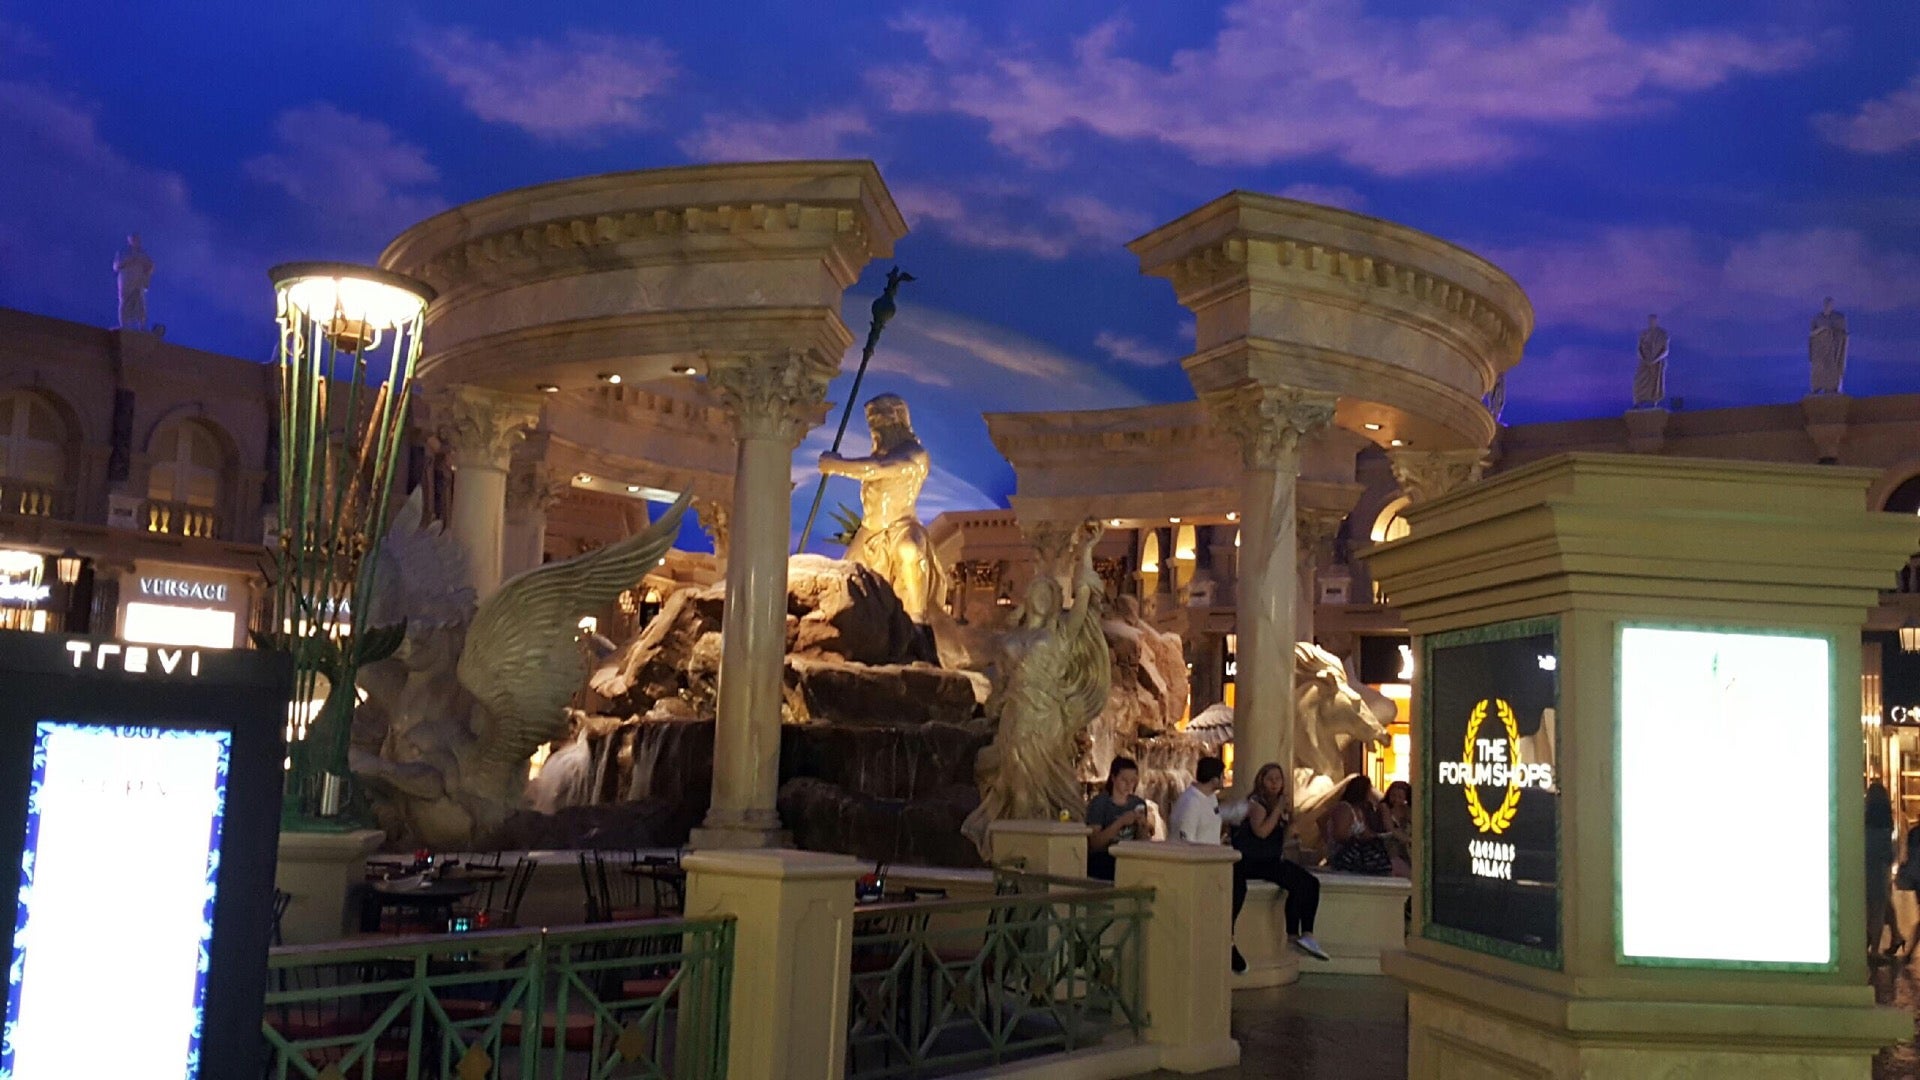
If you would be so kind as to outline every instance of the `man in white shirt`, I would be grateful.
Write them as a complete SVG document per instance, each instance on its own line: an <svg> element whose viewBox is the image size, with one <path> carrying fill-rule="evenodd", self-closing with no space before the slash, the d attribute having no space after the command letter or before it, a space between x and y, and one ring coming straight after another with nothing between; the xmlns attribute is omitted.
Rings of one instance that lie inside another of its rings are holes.
<svg viewBox="0 0 1920 1080"><path fill-rule="evenodd" d="M1195 782L1180 795L1172 812L1169 831L1170 839L1216 845L1221 843L1223 830L1218 796L1223 786L1224 764L1220 758L1208 757L1198 761L1195 773Z"/></svg>

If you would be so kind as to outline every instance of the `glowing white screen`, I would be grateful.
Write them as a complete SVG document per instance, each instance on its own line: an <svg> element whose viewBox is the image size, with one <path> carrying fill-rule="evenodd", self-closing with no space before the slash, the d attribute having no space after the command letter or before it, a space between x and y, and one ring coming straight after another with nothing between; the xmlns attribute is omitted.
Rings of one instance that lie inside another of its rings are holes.
<svg viewBox="0 0 1920 1080"><path fill-rule="evenodd" d="M0 1075L25 1080L110 1076L127 1080L191 1080L196 1077L217 862L213 861L223 812L230 736L224 732L178 731L42 722L37 731L34 787L31 794L6 1019L11 1039ZM101 1038L100 1009L107 999L135 1006L116 1010L109 1038Z"/></svg>
<svg viewBox="0 0 1920 1080"><path fill-rule="evenodd" d="M1620 653L1620 949L1627 958L1762 963L1828 964L1833 961L1831 656L1824 638L1628 627L1622 630ZM1701 798L1698 789L1707 769L1766 802L1764 821L1732 823ZM1791 872L1764 872L1762 888L1734 887L1767 866Z"/></svg>
<svg viewBox="0 0 1920 1080"><path fill-rule="evenodd" d="M232 648L235 642L236 616L232 611L131 602L126 605L122 622L121 639L127 642L174 646L217 648Z"/></svg>

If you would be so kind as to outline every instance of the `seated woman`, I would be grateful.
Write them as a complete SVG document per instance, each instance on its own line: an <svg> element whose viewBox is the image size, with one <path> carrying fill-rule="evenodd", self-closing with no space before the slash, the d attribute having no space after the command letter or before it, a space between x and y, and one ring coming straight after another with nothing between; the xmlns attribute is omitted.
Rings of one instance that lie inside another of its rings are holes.
<svg viewBox="0 0 1920 1080"><path fill-rule="evenodd" d="M1287 774L1277 763L1266 763L1257 772L1245 807L1246 817L1232 829L1232 843L1243 857L1233 866L1232 915L1236 921L1245 903L1249 880L1266 880L1284 889L1284 917L1289 946L1322 962L1331 959L1312 936L1321 891L1317 877L1285 856L1285 846L1292 806ZM1242 973L1248 965L1236 945L1231 952L1232 971Z"/></svg>
<svg viewBox="0 0 1920 1080"><path fill-rule="evenodd" d="M1412 790L1408 781L1397 780L1388 785L1384 793L1383 810L1387 827L1387 847L1393 863L1393 873L1397 876L1410 878L1412 862L1412 836L1413 813L1411 804Z"/></svg>
<svg viewBox="0 0 1920 1080"><path fill-rule="evenodd" d="M1348 781L1327 817L1329 868L1343 872L1386 876L1394 871L1388 845L1389 829L1373 800L1370 782L1364 775L1356 775Z"/></svg>
<svg viewBox="0 0 1920 1080"><path fill-rule="evenodd" d="M1136 762L1129 757L1118 756L1111 762L1105 790L1088 803L1085 822L1094 829L1089 836L1088 877L1110 881L1115 877L1115 861L1110 849L1117 842L1142 838L1148 835L1149 817L1146 801L1138 795L1139 771Z"/></svg>

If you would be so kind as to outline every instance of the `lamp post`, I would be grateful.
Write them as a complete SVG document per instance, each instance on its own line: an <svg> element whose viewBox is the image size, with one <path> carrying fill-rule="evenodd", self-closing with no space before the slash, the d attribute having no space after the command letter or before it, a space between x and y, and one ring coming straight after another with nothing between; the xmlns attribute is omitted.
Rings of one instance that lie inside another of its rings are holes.
<svg viewBox="0 0 1920 1080"><path fill-rule="evenodd" d="M348 750L357 668L392 653L405 627L369 628L365 623L380 539L385 529L427 304L434 290L400 274L348 264L305 262L280 265L270 271L277 300L280 444L274 577L264 642L294 654L297 680L288 712L289 771L286 803L291 825L318 825L340 818L347 794Z"/></svg>

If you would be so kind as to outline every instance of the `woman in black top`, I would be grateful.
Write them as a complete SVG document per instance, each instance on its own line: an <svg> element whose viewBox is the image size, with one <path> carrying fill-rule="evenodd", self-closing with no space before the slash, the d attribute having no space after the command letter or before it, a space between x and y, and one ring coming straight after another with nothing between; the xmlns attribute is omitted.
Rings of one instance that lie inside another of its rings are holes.
<svg viewBox="0 0 1920 1080"><path fill-rule="evenodd" d="M1139 774L1137 763L1129 757L1117 756L1111 763L1105 791L1090 802L1086 814L1086 823L1094 829L1089 836L1088 877L1110 881L1115 877L1115 860L1109 848L1115 843L1147 836L1148 815L1147 804L1137 793Z"/></svg>
<svg viewBox="0 0 1920 1080"><path fill-rule="evenodd" d="M1321 885L1313 874L1285 857L1285 842L1291 815L1290 798L1286 790L1286 773L1276 762L1263 765L1254 776L1253 791L1247 801L1247 818L1232 829L1231 840L1243 858L1234 864L1232 913L1236 920L1244 905L1249 880L1266 880L1276 884L1285 891L1285 919L1289 944L1297 950L1322 961L1330 959L1312 936ZM1235 946L1231 956L1234 973L1246 971L1246 960Z"/></svg>
<svg viewBox="0 0 1920 1080"><path fill-rule="evenodd" d="M1888 789L1879 781L1875 781L1867 787L1865 799L1865 830L1867 937L1869 957L1873 959L1879 947L1884 927L1892 922L1895 941L1886 954L1895 956L1900 950L1898 923L1887 918L1890 906L1894 852L1894 819Z"/></svg>

